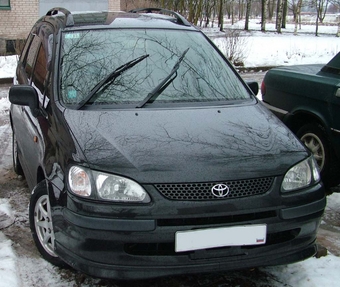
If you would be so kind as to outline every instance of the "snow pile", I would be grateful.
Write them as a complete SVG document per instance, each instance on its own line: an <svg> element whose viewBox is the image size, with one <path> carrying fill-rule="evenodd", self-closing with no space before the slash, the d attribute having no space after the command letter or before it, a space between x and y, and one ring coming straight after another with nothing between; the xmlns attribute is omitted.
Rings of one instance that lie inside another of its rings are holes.
<svg viewBox="0 0 340 287"><path fill-rule="evenodd" d="M327 287L338 286L340 278L339 272L338 271L340 262L340 258L335 256L329 253L326 257L322 257L318 259L314 258L309 259L298 263L282 266L271 267L263 268L263 272L269 273L274 276L277 282L270 286L285 286L308 287L318 287L322 286Z"/></svg>
<svg viewBox="0 0 340 287"><path fill-rule="evenodd" d="M9 78L14 77L15 73L15 69L17 61L17 56L2 56L4 57L0 57L0 78Z"/></svg>
<svg viewBox="0 0 340 287"><path fill-rule="evenodd" d="M10 106L10 103L7 97L2 97L4 98L0 98L0 113L5 113L9 110Z"/></svg>
<svg viewBox="0 0 340 287"><path fill-rule="evenodd" d="M17 271L16 267L17 263L17 259L15 254L11 246L12 242L4 236L2 232L0 232L0 279L1 277L0 283L0 287L14 287L19 286L19 279L17 275ZM1 202L0 204L0 208L2 206Z"/></svg>

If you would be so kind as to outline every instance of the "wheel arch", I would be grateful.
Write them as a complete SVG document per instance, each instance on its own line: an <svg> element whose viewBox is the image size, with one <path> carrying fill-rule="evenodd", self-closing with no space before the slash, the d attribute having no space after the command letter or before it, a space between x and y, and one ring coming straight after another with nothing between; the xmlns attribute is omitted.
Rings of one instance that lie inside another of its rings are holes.
<svg viewBox="0 0 340 287"><path fill-rule="evenodd" d="M48 180L46 179L45 174L42 167L40 166L39 165L37 172L37 182L36 187L42 187L46 188L47 194L48 194L51 206L55 206L57 204L57 200L55 194L55 188L52 183Z"/></svg>
<svg viewBox="0 0 340 287"><path fill-rule="evenodd" d="M327 135L328 137L329 135L329 130L325 127L327 127L326 120L322 116L312 112L304 110L298 110L293 113L289 114L284 120L285 124L292 130L292 132L296 134L300 128L306 124L314 122L322 127Z"/></svg>
<svg viewBox="0 0 340 287"><path fill-rule="evenodd" d="M36 174L37 180L36 178L37 185L44 180L45 180L45 174L41 166L39 166L37 170L37 176Z"/></svg>

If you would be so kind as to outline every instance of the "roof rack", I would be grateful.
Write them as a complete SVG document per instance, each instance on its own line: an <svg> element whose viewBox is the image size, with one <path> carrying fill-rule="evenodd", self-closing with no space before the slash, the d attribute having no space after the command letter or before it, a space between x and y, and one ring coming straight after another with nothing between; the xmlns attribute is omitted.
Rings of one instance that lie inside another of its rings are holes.
<svg viewBox="0 0 340 287"><path fill-rule="evenodd" d="M131 13L139 13L144 12L146 13L159 12L159 14L168 14L176 18L178 24L186 26L191 26L191 23L186 20L183 16L176 12L170 10L159 8L139 8L141 9L136 9L128 11Z"/></svg>
<svg viewBox="0 0 340 287"><path fill-rule="evenodd" d="M59 12L63 13L65 16L64 25L67 27L74 26L74 21L73 16L70 11L64 8L60 7L55 7L51 9L46 13L46 16L53 16L59 14Z"/></svg>

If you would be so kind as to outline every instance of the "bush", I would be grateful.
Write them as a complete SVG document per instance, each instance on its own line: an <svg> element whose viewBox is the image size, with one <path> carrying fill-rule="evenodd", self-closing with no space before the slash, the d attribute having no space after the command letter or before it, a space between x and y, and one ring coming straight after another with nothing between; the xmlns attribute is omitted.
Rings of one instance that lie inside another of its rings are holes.
<svg viewBox="0 0 340 287"><path fill-rule="evenodd" d="M230 30L226 30L225 35L227 41L226 46L226 56L230 62L234 64L236 66L244 66L244 59L247 55L246 45L248 38L246 34L241 35L242 31L241 30L229 29Z"/></svg>

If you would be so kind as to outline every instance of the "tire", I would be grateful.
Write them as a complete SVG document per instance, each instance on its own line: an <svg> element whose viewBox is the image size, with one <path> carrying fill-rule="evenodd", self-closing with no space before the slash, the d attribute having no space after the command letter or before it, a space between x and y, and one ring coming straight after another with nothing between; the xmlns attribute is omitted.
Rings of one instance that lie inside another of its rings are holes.
<svg viewBox="0 0 340 287"><path fill-rule="evenodd" d="M316 123L311 123L303 126L298 130L297 135L307 148L311 151L319 166L322 180L327 187L336 186L339 182L332 174L332 170L334 165L333 161L334 155L328 139L324 130L322 126Z"/></svg>
<svg viewBox="0 0 340 287"><path fill-rule="evenodd" d="M16 174L23 176L24 176L23 170L21 164L19 160L18 153L18 147L15 133L13 130L12 135L12 152L13 168Z"/></svg>
<svg viewBox="0 0 340 287"><path fill-rule="evenodd" d="M51 209L49 199L47 192L47 188L45 182L42 182L33 190L30 201L29 210L29 215L30 227L33 238L38 250L43 258L54 265L61 267L65 267L66 265L56 254L54 251L54 242L55 238L54 235L53 224L51 214Z"/></svg>

